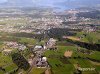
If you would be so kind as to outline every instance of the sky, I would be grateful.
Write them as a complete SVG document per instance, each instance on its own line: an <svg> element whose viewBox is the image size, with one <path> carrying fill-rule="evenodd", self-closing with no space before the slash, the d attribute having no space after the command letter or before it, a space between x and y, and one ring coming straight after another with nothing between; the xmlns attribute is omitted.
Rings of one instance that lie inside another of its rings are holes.
<svg viewBox="0 0 100 74"><path fill-rule="evenodd" d="M32 3L32 1L33 1L33 4L34 6L37 5L37 6L51 6L52 7L55 6L56 3L60 3L68 0L0 0L0 3L4 3L4 2L10 1L10 2L13 2L17 4L18 3L28 4L29 2ZM16 3L16 2L18 2Z"/></svg>
<svg viewBox="0 0 100 74"><path fill-rule="evenodd" d="M8 5L11 5L11 6L14 5L21 6L19 5L24 6L26 5L27 7L28 5L33 6L46 6L59 8L64 9L68 8L69 9L73 8L86 7L99 6L100 8L100 0L0 0L0 3L2 3L8 1ZM6 4L3 5L6 6L7 2ZM33 2L33 3L32 4L32 2ZM12 5L11 4L12 2ZM2 5L3 4L1 4L1 5Z"/></svg>
<svg viewBox="0 0 100 74"><path fill-rule="evenodd" d="M45 1L48 2L46 1L50 2L54 2L59 1L57 2L62 1L66 1L64 0L33 0L33 2L38 2L43 1L43 2ZM6 2L8 0L0 0L0 3ZM12 0L12 1L13 1L14 0Z"/></svg>
<svg viewBox="0 0 100 74"><path fill-rule="evenodd" d="M0 0L0 3L6 2L6 0Z"/></svg>

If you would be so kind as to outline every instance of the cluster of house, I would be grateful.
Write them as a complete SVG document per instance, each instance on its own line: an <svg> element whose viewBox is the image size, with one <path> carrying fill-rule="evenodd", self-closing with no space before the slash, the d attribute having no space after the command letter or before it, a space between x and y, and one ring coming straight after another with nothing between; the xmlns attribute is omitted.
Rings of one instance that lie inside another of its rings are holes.
<svg viewBox="0 0 100 74"><path fill-rule="evenodd" d="M6 55L10 54L14 49L19 49L17 50L22 51L26 49L26 46L22 44L18 44L17 42L4 42L5 46L3 47L3 51L2 52Z"/></svg>
<svg viewBox="0 0 100 74"><path fill-rule="evenodd" d="M46 44L47 48L51 50L56 50L57 49L56 45L56 41L58 41L52 38L50 38Z"/></svg>
<svg viewBox="0 0 100 74"><path fill-rule="evenodd" d="M95 32L96 30L96 28L88 26L87 25L84 29L83 27L83 31L88 32Z"/></svg>
<svg viewBox="0 0 100 74"><path fill-rule="evenodd" d="M39 56L37 60L36 61L36 65L38 68L43 67L49 67L47 60L47 58L45 57Z"/></svg>
<svg viewBox="0 0 100 74"><path fill-rule="evenodd" d="M56 41L58 41L52 38L51 38L43 45L38 46L40 45L36 45L34 49L37 54L36 66L39 68L42 67L49 67L47 60L47 57L42 57L42 53L46 50L56 50L57 49L56 46Z"/></svg>
<svg viewBox="0 0 100 74"><path fill-rule="evenodd" d="M18 44L17 42L4 42L4 43L7 47L8 48L12 48L16 49L21 50L21 51L26 49L26 46L22 44Z"/></svg>
<svg viewBox="0 0 100 74"><path fill-rule="evenodd" d="M34 50L38 51L43 50L56 50L57 49L56 45L56 41L58 41L52 38L51 38L43 45L36 45L34 49Z"/></svg>

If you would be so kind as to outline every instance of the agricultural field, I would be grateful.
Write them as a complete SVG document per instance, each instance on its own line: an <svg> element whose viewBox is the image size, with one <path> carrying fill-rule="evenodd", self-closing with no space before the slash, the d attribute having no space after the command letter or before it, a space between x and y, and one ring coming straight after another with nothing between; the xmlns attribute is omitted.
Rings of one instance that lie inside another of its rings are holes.
<svg viewBox="0 0 100 74"><path fill-rule="evenodd" d="M98 43L99 45L100 41L100 33L96 32L92 32L88 33L84 32L78 32L75 37L80 38L80 42L81 41L89 43Z"/></svg>
<svg viewBox="0 0 100 74"><path fill-rule="evenodd" d="M18 72L20 72L20 68L19 70L18 67L12 60L12 56L10 56L14 53L20 52L18 50L14 48L11 48L5 45L4 43L5 41L10 42L16 41L17 42L22 44L26 44L25 43L33 46L35 44L36 40L35 39L18 37L11 36L7 33L0 33L1 38L0 39L0 60L1 58L0 63L0 74L4 74L8 73L9 74L14 72L18 70ZM28 59L31 54L31 53L27 47L24 51L22 51L19 53L23 54L24 58L28 60ZM4 53L4 49L9 50L7 49L11 50L11 53L6 53L8 52ZM21 71L23 71L22 69Z"/></svg>
<svg viewBox="0 0 100 74"><path fill-rule="evenodd" d="M1 66L2 70L0 70L0 74L3 74L12 72L18 68L13 62L11 56L7 56L1 53L0 54L0 59L3 59L1 60L0 61L0 68Z"/></svg>
<svg viewBox="0 0 100 74"><path fill-rule="evenodd" d="M34 74L34 73L38 74L42 74L47 70L45 68L41 69L42 68L32 68L32 72L31 70L30 74Z"/></svg>
<svg viewBox="0 0 100 74"><path fill-rule="evenodd" d="M93 71L83 71L82 74L89 74L93 73L94 74L98 74L96 73L100 71L100 64L92 64L94 63L89 60L84 58L88 57L91 58L98 60L100 60L100 58L98 57L100 54L100 52L94 51L90 51L93 52L91 55L82 53L83 52L77 52L77 47L75 46L63 46L59 45L57 46L58 50L52 51L54 50L49 50L44 53L44 56L48 57L48 61L52 70L53 73L56 74L73 74L73 72L77 72L76 68L77 64L82 68L95 68L95 70ZM64 57L64 53L67 51L72 51L73 53L71 57L69 58ZM83 49L81 50L86 50L84 48L80 48L80 50ZM60 45L60 42L59 43Z"/></svg>
<svg viewBox="0 0 100 74"><path fill-rule="evenodd" d="M57 41L56 45L57 49L58 50L46 50L43 54L43 56L47 57L47 60L49 64L51 74L70 74L77 73L78 71L77 69L78 67L83 68L95 68L95 70L89 71L82 71L82 74L96 74L100 72L100 63L98 62L100 59L100 57L98 57L100 54L100 52L98 51L89 50L85 48L79 47L79 46L69 42L66 40L62 40L64 41ZM26 60L28 60L32 54L32 52L28 49L34 46L35 45L44 45L47 40L49 39L46 39L39 41L39 39L24 37L17 37L12 35L8 33L0 33L1 38L0 45L0 59L3 59L1 60L0 61L0 66L2 69L1 71L0 69L0 74L9 73L13 72L14 71L19 70L15 73L17 73L21 72L25 74L28 72L21 69L18 69L18 67L12 60L12 59L11 55L8 56L3 54L2 52L2 48L5 47L4 43L2 42L7 41L15 41L22 44L26 45L28 47L25 50L20 52L23 55ZM69 36L68 38L74 41L76 41L90 43L90 40L93 40L93 43L99 43L99 38L95 35L98 33L86 34L86 38L83 32L79 32L75 35L77 36ZM39 68L33 67L30 72L30 74L33 74L35 72L37 74L41 74L46 73L44 72L48 69L46 68ZM12 55L15 52L19 52L17 49L12 49L14 50L10 49L12 50ZM88 38L89 36L90 38L90 39ZM95 60L97 61L92 61ZM99 34L98 35L99 37ZM80 38L81 37L83 38Z"/></svg>
<svg viewBox="0 0 100 74"><path fill-rule="evenodd" d="M29 37L18 37L14 36L9 33L3 32L5 33L0 32L0 59L3 59L1 60L0 61L0 74L3 74L8 73L9 74L14 72L18 73L22 72L23 73L27 73L27 71L22 70L24 69L19 69L17 65L13 62L12 58L12 54L15 53L19 53L18 49L14 48L11 48L5 45L4 42L16 42L22 44L26 46L26 49L24 51L20 51L20 55L21 53L27 61L29 59L31 55L33 55L32 51L29 49L31 48L35 45L37 44L40 45L42 44L42 46L45 42L46 41L48 40L41 40L39 43L39 40L34 38L29 38L31 37L27 38ZM39 71L36 73L39 74L45 71L47 69L39 69L35 68L31 70L35 71ZM4 54L6 53L3 53L4 48L6 48L8 51L8 49L11 50L11 53L10 53L6 55ZM33 74L33 72L31 73Z"/></svg>

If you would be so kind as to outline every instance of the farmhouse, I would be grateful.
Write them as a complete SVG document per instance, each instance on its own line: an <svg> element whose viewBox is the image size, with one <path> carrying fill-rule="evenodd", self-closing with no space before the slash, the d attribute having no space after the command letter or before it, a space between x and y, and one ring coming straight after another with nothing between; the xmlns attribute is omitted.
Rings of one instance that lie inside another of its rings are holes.
<svg viewBox="0 0 100 74"><path fill-rule="evenodd" d="M11 54L12 50L8 49L6 49L1 52L5 55L7 55Z"/></svg>
<svg viewBox="0 0 100 74"><path fill-rule="evenodd" d="M34 50L39 50L43 49L43 47L39 45L36 45L34 48Z"/></svg>
<svg viewBox="0 0 100 74"><path fill-rule="evenodd" d="M50 38L47 43L46 45L48 49L52 49L55 50L56 48L56 41L58 41L52 38Z"/></svg>
<svg viewBox="0 0 100 74"><path fill-rule="evenodd" d="M40 68L48 67L47 58L45 57L39 57L36 63L36 65L38 68L42 67Z"/></svg>
<svg viewBox="0 0 100 74"><path fill-rule="evenodd" d="M18 48L21 52L22 51L26 49L26 46L24 45L19 44Z"/></svg>

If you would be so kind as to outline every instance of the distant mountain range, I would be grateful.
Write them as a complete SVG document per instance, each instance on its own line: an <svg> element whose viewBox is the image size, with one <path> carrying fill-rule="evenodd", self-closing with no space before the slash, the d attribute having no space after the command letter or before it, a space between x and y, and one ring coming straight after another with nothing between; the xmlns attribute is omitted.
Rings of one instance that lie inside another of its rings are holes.
<svg viewBox="0 0 100 74"><path fill-rule="evenodd" d="M7 0L7 2L3 3L0 4L0 7L35 7L33 6L39 7L43 6L45 7L49 6L47 7L52 7L64 9L78 8L81 7L100 7L100 0Z"/></svg>

